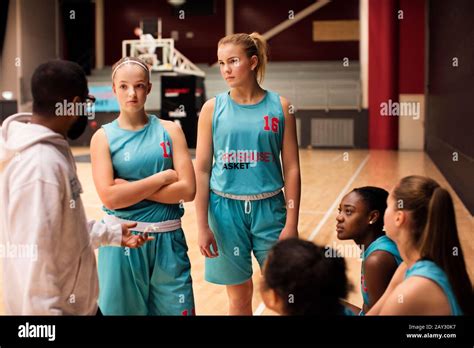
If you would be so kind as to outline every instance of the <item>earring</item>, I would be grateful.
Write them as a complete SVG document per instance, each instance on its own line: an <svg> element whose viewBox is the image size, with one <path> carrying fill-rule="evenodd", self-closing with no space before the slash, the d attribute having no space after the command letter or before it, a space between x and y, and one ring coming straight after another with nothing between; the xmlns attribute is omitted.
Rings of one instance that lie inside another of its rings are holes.
<svg viewBox="0 0 474 348"><path fill-rule="evenodd" d="M373 224L373 221L369 221L369 224Z"/></svg>

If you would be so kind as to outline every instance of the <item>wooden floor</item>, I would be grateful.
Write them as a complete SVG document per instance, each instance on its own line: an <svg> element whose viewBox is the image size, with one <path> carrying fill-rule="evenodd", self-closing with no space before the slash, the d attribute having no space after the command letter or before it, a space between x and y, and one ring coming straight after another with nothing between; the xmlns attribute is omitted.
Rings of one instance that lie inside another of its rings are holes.
<svg viewBox="0 0 474 348"><path fill-rule="evenodd" d="M431 177L450 190L454 199L460 237L470 277L474 281L474 257L473 218L450 187L445 179L427 155L423 152L374 151L360 150L300 150L302 181L302 195L299 226L300 237L311 240L320 245L327 245L337 248L346 245L346 248L355 245L351 242L338 241L335 232L335 219L339 202L343 195L354 187L370 185L382 187L389 190L404 176L417 174ZM197 315L222 315L227 313L227 301L225 287L211 284L204 281L204 260L197 247L197 234L194 202L185 204L185 214L182 221L188 244L191 263ZM84 191L82 197L89 219L98 219L102 218L101 204L94 187L91 175L91 167L89 163L77 163L78 172ZM360 307L362 301L359 288L360 270L360 259L356 257L346 258L348 269L348 276L354 288L347 300ZM273 313L264 307L259 294L260 272L254 259L254 277L255 290L253 305L255 314L269 315ZM73 154L88 154L88 148L76 149ZM0 313L3 313L3 306L0 306ZM2 288L0 283L0 297Z"/></svg>

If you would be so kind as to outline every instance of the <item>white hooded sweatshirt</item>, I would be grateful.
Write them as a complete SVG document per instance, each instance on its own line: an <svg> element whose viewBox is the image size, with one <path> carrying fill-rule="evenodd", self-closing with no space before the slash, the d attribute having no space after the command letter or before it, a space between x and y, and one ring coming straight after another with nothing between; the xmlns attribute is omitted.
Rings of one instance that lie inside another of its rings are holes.
<svg viewBox="0 0 474 348"><path fill-rule="evenodd" d="M98 281L94 248L103 245L120 245L122 236L121 225L115 225L108 228L100 222L87 222L80 196L82 189L76 174L76 166L67 141L59 134L44 126L29 123L32 114L15 114L6 119L1 127L0 146L0 264L3 264L3 288L6 314L15 315L93 315L97 313Z"/></svg>

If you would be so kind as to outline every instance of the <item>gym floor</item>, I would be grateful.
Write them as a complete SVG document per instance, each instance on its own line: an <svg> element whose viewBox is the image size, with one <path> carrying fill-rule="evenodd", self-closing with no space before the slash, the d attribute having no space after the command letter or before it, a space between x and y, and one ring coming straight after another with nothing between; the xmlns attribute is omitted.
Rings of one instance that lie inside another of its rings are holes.
<svg viewBox="0 0 474 348"><path fill-rule="evenodd" d="M311 240L319 245L328 246L336 249L353 250L354 257L346 257L347 273L349 280L353 287L347 300L351 303L361 307L360 280L361 259L356 257L358 249L352 241L338 241L335 232L335 220L339 203L343 195L355 187L370 185L382 187L389 190L404 176L415 174L428 176L436 180L443 186L448 188L454 199L458 231L471 280L474 280L474 261L473 218L449 184L425 152L419 151L345 150L320 150L302 149L300 152L302 187L299 227L300 238ZM197 315L227 315L227 299L225 287L209 283L204 280L204 259L197 247L197 237L195 207L194 202L185 203L185 213L182 221L189 249L189 255L191 262ZM86 161L77 162L78 175L83 187L82 199L89 219L100 219L103 215L101 204L93 183L90 163ZM260 271L257 263L254 259L254 288L253 309L255 314L270 315L275 314L263 306L259 292L260 280ZM77 159L88 157L89 147L73 148L73 153ZM0 301L0 314L4 314L3 301ZM2 287L0 282L0 300L2 295Z"/></svg>

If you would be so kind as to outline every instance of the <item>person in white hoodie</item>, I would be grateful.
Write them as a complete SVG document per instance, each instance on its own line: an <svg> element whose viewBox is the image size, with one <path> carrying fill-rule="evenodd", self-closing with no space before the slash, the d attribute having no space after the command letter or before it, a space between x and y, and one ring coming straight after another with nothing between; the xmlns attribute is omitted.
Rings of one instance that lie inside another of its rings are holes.
<svg viewBox="0 0 474 348"><path fill-rule="evenodd" d="M68 115L58 113L58 103L71 103L75 107L88 100L87 80L81 66L72 62L56 60L41 64L33 74L31 84L33 99L33 114L14 114L2 123L0 142L0 262L3 266L3 290L6 315L91 315L100 314L97 302L99 289L94 249L103 245L128 246L132 248L139 247L150 239L147 235L139 236L131 234L129 229L135 225L117 224L108 227L101 222L87 221L80 196L82 189L77 176L75 162L66 138L77 138L84 132L88 119L73 111L81 108L70 108Z"/></svg>

